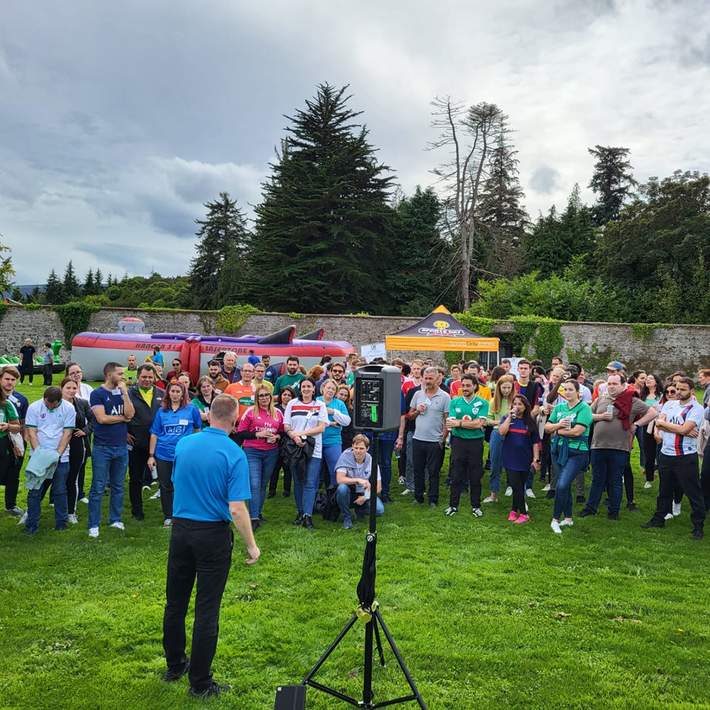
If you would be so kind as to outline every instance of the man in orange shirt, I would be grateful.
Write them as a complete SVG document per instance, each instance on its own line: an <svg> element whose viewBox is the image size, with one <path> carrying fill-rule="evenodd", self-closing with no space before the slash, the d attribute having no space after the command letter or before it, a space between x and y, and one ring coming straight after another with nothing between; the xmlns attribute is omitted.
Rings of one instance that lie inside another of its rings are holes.
<svg viewBox="0 0 710 710"><path fill-rule="evenodd" d="M233 383L227 387L224 393L233 397L239 402L239 408L238 419L240 420L248 408L254 405L254 392L255 390L253 382L255 374L255 369L253 364L247 362L242 366L241 371L242 378L240 381Z"/></svg>

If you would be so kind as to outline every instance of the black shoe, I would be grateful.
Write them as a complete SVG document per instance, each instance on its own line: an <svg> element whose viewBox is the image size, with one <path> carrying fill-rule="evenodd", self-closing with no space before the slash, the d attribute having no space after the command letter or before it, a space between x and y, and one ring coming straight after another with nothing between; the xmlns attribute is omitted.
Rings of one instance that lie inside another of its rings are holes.
<svg viewBox="0 0 710 710"><path fill-rule="evenodd" d="M312 519L312 517L304 514L303 519L302 526L307 529L314 529L314 525Z"/></svg>
<svg viewBox="0 0 710 710"><path fill-rule="evenodd" d="M304 517L302 513L299 513L296 517L293 522L294 525L298 525L299 526L303 524L303 519Z"/></svg>
<svg viewBox="0 0 710 710"><path fill-rule="evenodd" d="M263 514L260 513L259 516L259 520L262 524L266 522L266 520L263 515Z"/></svg>
<svg viewBox="0 0 710 710"><path fill-rule="evenodd" d="M424 503L424 499L419 499L415 497L413 500L414 503L418 504L422 504Z"/></svg>
<svg viewBox="0 0 710 710"><path fill-rule="evenodd" d="M691 534L692 534L693 539L699 540L703 539L704 535L704 532L702 528L694 528Z"/></svg>
<svg viewBox="0 0 710 710"><path fill-rule="evenodd" d="M290 497L290 490L284 490L282 496L286 498Z"/></svg>
<svg viewBox="0 0 710 710"><path fill-rule="evenodd" d="M584 495L577 495L576 498L576 503L584 503L586 499L585 499Z"/></svg>
<svg viewBox="0 0 710 710"><path fill-rule="evenodd" d="M268 493L268 498L272 498L275 497L276 493L276 491L271 491L271 489Z"/></svg>
<svg viewBox="0 0 710 710"><path fill-rule="evenodd" d="M383 503L391 503L393 502L392 499L389 494L383 494L381 498Z"/></svg>
<svg viewBox="0 0 710 710"><path fill-rule="evenodd" d="M592 510L588 508L584 508L578 515L580 516L578 517L584 517L593 516L597 514Z"/></svg>
<svg viewBox="0 0 710 710"><path fill-rule="evenodd" d="M627 508L629 511L638 512L639 510L638 506L633 502L631 502L627 504Z"/></svg>
<svg viewBox="0 0 710 710"><path fill-rule="evenodd" d="M259 520L257 519L251 519L251 524L252 530L253 532L259 529L260 525L261 525Z"/></svg>
<svg viewBox="0 0 710 710"><path fill-rule="evenodd" d="M140 513L132 513L133 520L134 519L138 521L143 521L145 517L143 512L138 512Z"/></svg>
<svg viewBox="0 0 710 710"><path fill-rule="evenodd" d="M551 490L548 491L545 497L547 498L545 499L554 499L555 497L555 491L551 489Z"/></svg>
<svg viewBox="0 0 710 710"><path fill-rule="evenodd" d="M618 512L614 513L613 512L609 512L606 517L610 520L618 520L621 518L620 517Z"/></svg>
<svg viewBox="0 0 710 710"><path fill-rule="evenodd" d="M194 697L202 699L206 699L211 697L220 695L231 690L231 686L227 685L222 685L212 681L207 688L200 690L190 687L189 694Z"/></svg>
<svg viewBox="0 0 710 710"><path fill-rule="evenodd" d="M190 666L190 659L188 658L181 668L169 669L163 674L163 680L167 682L174 682L178 680L184 676L189 670Z"/></svg>
<svg viewBox="0 0 710 710"><path fill-rule="evenodd" d="M650 520L640 526L642 529L663 528L665 527L665 520L659 520L654 517L653 516Z"/></svg>

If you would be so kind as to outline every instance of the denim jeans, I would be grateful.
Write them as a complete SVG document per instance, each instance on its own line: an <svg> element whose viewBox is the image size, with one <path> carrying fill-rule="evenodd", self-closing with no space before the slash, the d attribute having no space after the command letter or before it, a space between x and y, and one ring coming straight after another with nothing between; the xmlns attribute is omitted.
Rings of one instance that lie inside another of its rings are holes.
<svg viewBox="0 0 710 710"><path fill-rule="evenodd" d="M361 505L355 505L353 502L353 495L358 498L359 494L353 492L354 490L352 486L345 484L339 484L336 493L336 499L344 520L352 520L351 506L355 508L359 511L363 511L369 514L369 500ZM376 515L380 516L384 514L384 504L378 496L376 502Z"/></svg>
<svg viewBox="0 0 710 710"><path fill-rule="evenodd" d="M124 484L128 461L128 454L127 445L119 446L107 446L95 443L92 453L92 479L89 497L89 511L88 528L99 527L101 520L101 507L103 496L106 486L110 485L110 496L109 519L110 524L121 521L123 504Z"/></svg>
<svg viewBox="0 0 710 710"><path fill-rule="evenodd" d="M500 482L502 467L502 453L503 437L500 436L497 429L492 430L489 445L490 469L490 491L497 494L500 489Z"/></svg>
<svg viewBox="0 0 710 710"><path fill-rule="evenodd" d="M279 453L278 448L263 450L245 446L244 450L249 467L251 498L249 502L250 518L254 520L259 518L262 512L268 483L277 461Z"/></svg>
<svg viewBox="0 0 710 710"><path fill-rule="evenodd" d="M69 473L69 462L57 464L52 480L50 501L54 504L55 529L59 530L67 528L68 520L67 497L67 481ZM37 532L39 525L41 510L42 488L28 490L28 494L26 530L30 532Z"/></svg>
<svg viewBox="0 0 710 710"><path fill-rule="evenodd" d="M611 449L592 449L591 454L592 476L592 482L586 508L597 513L602 494L609 488L609 500L608 507L609 513L619 513L622 497L622 477L628 458L628 453L624 451Z"/></svg>
<svg viewBox="0 0 710 710"><path fill-rule="evenodd" d="M645 427L640 427L636 429L635 436L639 449L639 460L640 466L643 470L645 467L645 452L644 437Z"/></svg>
<svg viewBox="0 0 710 710"><path fill-rule="evenodd" d="M304 481L300 481L296 475L293 480L295 501L298 513L303 515L312 516L317 491L320 478L321 458L312 457L307 463Z"/></svg>
<svg viewBox="0 0 710 710"><path fill-rule="evenodd" d="M405 488L414 493L415 486L414 481L413 448L413 440L414 432L412 431L406 433L406 458L405 481Z"/></svg>
<svg viewBox="0 0 710 710"><path fill-rule="evenodd" d="M323 446L323 460L328 470L330 485L332 487L337 485L335 467L339 458L342 453L342 444L339 443L326 446Z"/></svg>
<svg viewBox="0 0 710 710"><path fill-rule="evenodd" d="M378 440L379 465L381 474L382 496L389 496L392 474L392 457L395 444L395 440Z"/></svg>
<svg viewBox="0 0 710 710"><path fill-rule="evenodd" d="M568 517L572 517L573 509L573 504L571 490L572 483L579 473L588 465L589 459L589 452L570 449L568 459L564 466L560 468L555 494L553 518L559 520L561 516Z"/></svg>

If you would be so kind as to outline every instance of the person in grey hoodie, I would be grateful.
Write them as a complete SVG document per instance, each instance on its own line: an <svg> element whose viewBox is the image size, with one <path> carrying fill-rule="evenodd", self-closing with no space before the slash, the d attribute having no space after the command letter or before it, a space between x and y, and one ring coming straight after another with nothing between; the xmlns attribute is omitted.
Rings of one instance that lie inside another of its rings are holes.
<svg viewBox="0 0 710 710"><path fill-rule="evenodd" d="M366 436L359 434L353 438L352 447L344 451L339 458L335 466L337 483L336 499L343 517L343 529L352 529L352 518L351 507L355 510L358 517L364 516L369 510L371 495L370 478L372 463L372 459L368 451L370 441ZM376 516L384 515L384 505L378 496L376 502ZM377 494L381 493L381 476L378 466L377 471Z"/></svg>

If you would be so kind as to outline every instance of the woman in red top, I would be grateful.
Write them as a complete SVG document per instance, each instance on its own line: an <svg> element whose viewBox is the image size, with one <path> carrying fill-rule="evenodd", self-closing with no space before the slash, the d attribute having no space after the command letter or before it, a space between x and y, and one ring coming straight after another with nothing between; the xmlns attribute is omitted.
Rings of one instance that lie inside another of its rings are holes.
<svg viewBox="0 0 710 710"><path fill-rule="evenodd" d="M272 395L266 387L262 386L256 390L256 404L246 410L238 426L238 433L243 441L243 447L249 465L251 494L249 505L252 528L256 530L263 520L262 512L268 483L278 459L280 436L283 432L283 414L274 405Z"/></svg>

